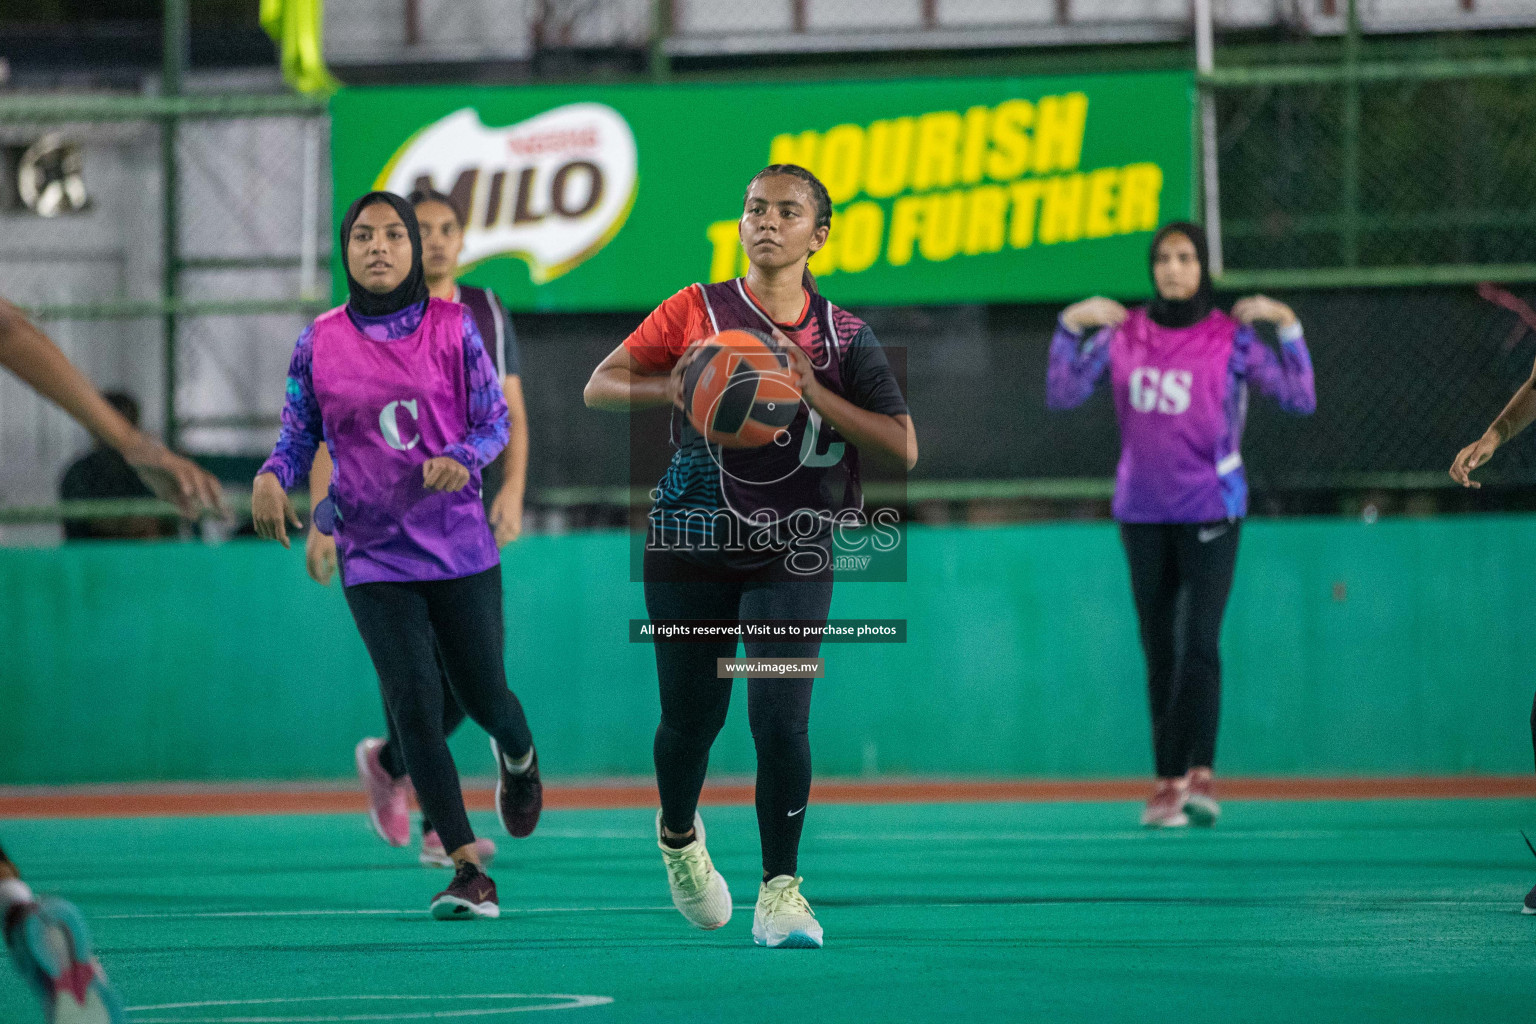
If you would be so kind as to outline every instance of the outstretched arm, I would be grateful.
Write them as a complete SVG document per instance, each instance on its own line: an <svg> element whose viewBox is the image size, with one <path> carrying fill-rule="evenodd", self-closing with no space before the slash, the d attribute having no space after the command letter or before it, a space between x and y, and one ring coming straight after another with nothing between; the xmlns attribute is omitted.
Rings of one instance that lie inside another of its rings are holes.
<svg viewBox="0 0 1536 1024"><path fill-rule="evenodd" d="M47 336L29 322L23 313L12 304L0 299L0 366L7 368L46 399L52 401L97 438L120 453L155 495L174 504L183 515L192 518L207 510L226 515L220 486L214 477L189 460L176 455L134 427L111 406Z"/></svg>
<svg viewBox="0 0 1536 1024"><path fill-rule="evenodd" d="M1536 367L1532 374L1518 389L1481 438L1464 448L1457 456L1449 472L1452 478L1465 487L1480 488L1481 483L1470 478L1471 472L1488 461L1501 445L1520 433L1536 419Z"/></svg>

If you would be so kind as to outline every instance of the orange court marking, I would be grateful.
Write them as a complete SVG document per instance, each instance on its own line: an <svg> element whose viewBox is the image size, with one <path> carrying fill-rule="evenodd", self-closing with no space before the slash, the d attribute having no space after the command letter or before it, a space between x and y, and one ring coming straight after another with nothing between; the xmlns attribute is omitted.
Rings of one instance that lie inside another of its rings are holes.
<svg viewBox="0 0 1536 1024"><path fill-rule="evenodd" d="M271 788L163 784L108 787L0 787L0 818L121 818L138 817L363 813L366 806L362 792L348 788L276 786ZM1142 800L1149 794L1150 782L1139 779L1081 780L905 780L871 781L831 779L813 783L812 800L816 803L1081 802ZM1536 798L1536 775L1355 778L1218 778L1218 797L1235 800L1328 800ZM658 804L655 786L649 782L546 786L547 809L653 808ZM754 801L751 783L706 785L701 802L708 805L744 805ZM492 810L493 790L473 787L464 793L469 810Z"/></svg>

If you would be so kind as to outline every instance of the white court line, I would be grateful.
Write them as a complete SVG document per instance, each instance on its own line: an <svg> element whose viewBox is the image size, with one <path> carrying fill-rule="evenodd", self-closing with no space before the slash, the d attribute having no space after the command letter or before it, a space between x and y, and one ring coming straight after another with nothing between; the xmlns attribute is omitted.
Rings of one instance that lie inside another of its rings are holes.
<svg viewBox="0 0 1536 1024"><path fill-rule="evenodd" d="M1140 829L1108 832L1065 832L934 831L903 833L838 832L828 833L808 832L809 838L814 841L859 842L917 842L939 844L946 840L967 841L988 840L1022 842L1076 842L1096 840L1133 840L1152 837L1188 835L1221 840L1282 839L1334 839L1367 836L1379 831L1403 832L1397 829L1239 831L1227 828L1205 828L1190 827L1177 829ZM1435 830L1406 830L1411 831L1439 831Z"/></svg>
<svg viewBox="0 0 1536 1024"><path fill-rule="evenodd" d="M186 912L171 912L105 915L92 915L92 920L157 920L180 919L279 918L368 916L400 916L415 917L427 915L429 911L424 908L405 909L361 909L258 911ZM519 908L501 907L501 914L615 913L628 912L675 912L674 906L603 906Z"/></svg>
<svg viewBox="0 0 1536 1024"><path fill-rule="evenodd" d="M1333 839L1372 834L1383 831L1398 832L1403 830L1390 828L1335 830L1266 830L1244 831L1224 827L1215 829L1199 829L1160 831L1143 828L1102 832L965 831L942 830L919 832L818 832L812 829L808 837L817 841L855 842L912 842L935 843L946 839L966 841L991 840L1037 842L1074 842L1088 840L1126 840L1164 834L1192 834L1221 839ZM652 838L648 832L609 831L569 831L539 831L539 838L577 840L646 840ZM1411 831L1439 831L1435 829L1412 829Z"/></svg>
<svg viewBox="0 0 1536 1024"><path fill-rule="evenodd" d="M175 912L111 915L92 915L93 920L146 920L271 919L311 917L352 917L381 916L425 918L428 910L413 908L396 910L374 909L201 912ZM501 908L501 915L636 913L675 913L673 906L610 905L561 907ZM1389 894L1352 898L1280 899L1276 901L1301 906L1329 906L1354 907L1403 902ZM881 900L870 905L854 901L843 905L865 909L920 906L949 909L974 909L988 904L972 902L909 902ZM1048 905L1081 903L1091 899L1023 894L998 905ZM1461 907L1503 905L1508 900L1491 898L1482 900L1410 900L1415 907ZM1092 902L1113 904L1150 902L1146 897L1129 894L1091 897ZM755 902L733 903L734 911L755 910ZM1241 903L1250 902L1244 896L1229 898ZM1177 904L1184 902L1176 899L1167 902Z"/></svg>
<svg viewBox="0 0 1536 1024"><path fill-rule="evenodd" d="M403 995L361 995L294 997L236 1000L224 1000L155 1004L126 1008L136 1016L134 1024L286 1024L338 1022L393 1021L499 1016L522 1012L568 1009L610 1004L614 1000L607 996L559 994L506 994L413 996ZM461 1009L435 1009L390 1013L355 1013L316 1015L301 1010L299 1016L239 1015L201 1016L137 1017L139 1013L242 1007L264 1007L310 1003L429 1001L439 1003L449 1000L514 1000L545 1000L543 1004Z"/></svg>

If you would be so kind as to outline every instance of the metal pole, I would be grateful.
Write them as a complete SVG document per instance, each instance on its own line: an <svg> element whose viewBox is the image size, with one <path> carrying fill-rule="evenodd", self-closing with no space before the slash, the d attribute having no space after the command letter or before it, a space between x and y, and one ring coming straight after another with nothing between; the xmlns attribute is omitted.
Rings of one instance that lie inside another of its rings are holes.
<svg viewBox="0 0 1536 1024"><path fill-rule="evenodd" d="M1219 195L1219 169L1214 88L1206 84L1200 87L1200 104L1203 204L1209 256L1209 272L1213 278L1224 274L1224 256ZM1214 70L1214 32L1211 0L1194 0L1196 61L1199 73L1206 76Z"/></svg>
<svg viewBox="0 0 1536 1024"><path fill-rule="evenodd" d="M1360 61L1361 28L1358 11L1358 0L1347 0L1346 15L1346 32L1344 42L1345 82L1344 105L1341 121L1342 139L1342 261L1345 266L1356 266L1359 261L1359 181L1361 104L1359 71Z"/></svg>
<svg viewBox="0 0 1536 1024"><path fill-rule="evenodd" d="M318 226L320 118L310 118L303 125L303 174L300 217L300 294L303 299L314 299L317 293L318 259Z"/></svg>
<svg viewBox="0 0 1536 1024"><path fill-rule="evenodd" d="M163 436L167 447L176 448L178 441L177 404L177 345L178 319L173 309L179 294L180 251L179 238L179 189L177 161L179 117L174 110L163 118L161 131L162 215L162 298L168 303L162 324L163 333L164 415ZM172 98L181 94L189 47L188 0L165 0L164 11L161 93Z"/></svg>
<svg viewBox="0 0 1536 1024"><path fill-rule="evenodd" d="M670 77L671 68L669 59L665 49L665 42L674 29L672 0L652 0L652 22L649 53L649 63L652 80L659 83L667 81Z"/></svg>
<svg viewBox="0 0 1536 1024"><path fill-rule="evenodd" d="M404 39L406 47L416 47L420 42L420 9L419 0L405 0L404 7Z"/></svg>

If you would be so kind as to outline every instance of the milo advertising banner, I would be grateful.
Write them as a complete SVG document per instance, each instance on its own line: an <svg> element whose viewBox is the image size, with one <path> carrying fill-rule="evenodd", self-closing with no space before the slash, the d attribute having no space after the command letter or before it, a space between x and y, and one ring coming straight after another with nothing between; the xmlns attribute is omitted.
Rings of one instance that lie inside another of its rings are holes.
<svg viewBox="0 0 1536 1024"><path fill-rule="evenodd" d="M331 100L336 224L352 198L374 187L401 193L428 186L454 196L469 216L462 259L466 282L493 287L514 310L645 310L690 282L727 279L745 270L736 226L747 181L767 163L798 163L816 172L836 207L830 241L811 263L825 293L840 305L1072 299L1096 292L1131 298L1148 293L1146 245L1159 222L1192 215L1192 77L1184 72L1063 77L951 79L820 84L348 89ZM337 300L345 296L344 277L337 273Z"/></svg>

